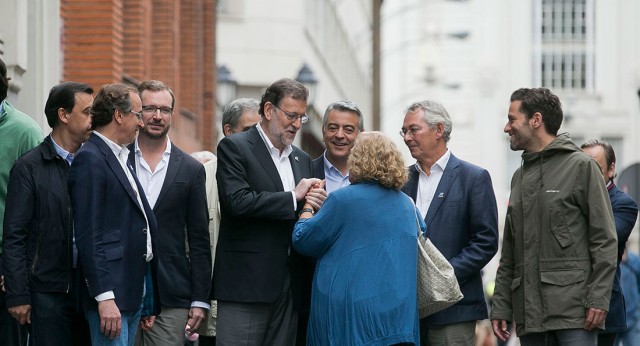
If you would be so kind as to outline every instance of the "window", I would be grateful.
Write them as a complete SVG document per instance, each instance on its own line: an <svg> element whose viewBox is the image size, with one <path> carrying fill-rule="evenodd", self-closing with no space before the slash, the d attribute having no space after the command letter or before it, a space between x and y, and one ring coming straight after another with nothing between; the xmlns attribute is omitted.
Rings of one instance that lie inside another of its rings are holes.
<svg viewBox="0 0 640 346"><path fill-rule="evenodd" d="M534 67L534 83L548 88L589 92L593 89L593 63L594 27L593 0L535 0L534 5L534 21L535 25L534 36Z"/></svg>

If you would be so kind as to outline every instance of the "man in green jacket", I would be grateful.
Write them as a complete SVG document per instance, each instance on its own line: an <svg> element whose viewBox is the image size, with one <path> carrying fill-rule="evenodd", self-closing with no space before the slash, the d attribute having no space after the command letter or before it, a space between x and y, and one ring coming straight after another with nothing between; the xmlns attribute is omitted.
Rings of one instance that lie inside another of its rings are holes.
<svg viewBox="0 0 640 346"><path fill-rule="evenodd" d="M510 136L511 150L523 150L521 167L514 173L511 184L511 193L505 224L502 253L497 275L491 315L494 332L498 338L504 341L508 338L507 321L514 321L521 345L596 345L598 329L603 329L616 268L617 244L615 227L609 198L600 170L596 163L571 141L567 134L556 135L562 122L562 111L558 97L545 88L526 89L522 88L512 94L507 123L503 131Z"/></svg>

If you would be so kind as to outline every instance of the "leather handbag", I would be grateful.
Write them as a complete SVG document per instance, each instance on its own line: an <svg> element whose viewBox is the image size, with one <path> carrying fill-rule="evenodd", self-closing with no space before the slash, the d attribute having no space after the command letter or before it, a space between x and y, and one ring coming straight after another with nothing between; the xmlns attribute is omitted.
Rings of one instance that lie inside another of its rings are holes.
<svg viewBox="0 0 640 346"><path fill-rule="evenodd" d="M429 239L424 236L421 231L417 211L415 215L418 232L417 237L418 248L417 271L417 289L419 318L423 318L447 308L461 300L463 296L452 266Z"/></svg>

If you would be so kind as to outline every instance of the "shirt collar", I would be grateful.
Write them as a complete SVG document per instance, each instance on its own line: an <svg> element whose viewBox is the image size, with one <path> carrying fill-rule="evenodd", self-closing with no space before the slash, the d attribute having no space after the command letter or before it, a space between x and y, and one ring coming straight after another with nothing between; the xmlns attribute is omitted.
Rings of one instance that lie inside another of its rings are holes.
<svg viewBox="0 0 640 346"><path fill-rule="evenodd" d="M451 156L451 152L448 147L446 151L437 161L436 161L432 167L435 166L439 167L442 172L446 167ZM415 166L419 172L423 172L423 171L419 162L416 162Z"/></svg>
<svg viewBox="0 0 640 346"><path fill-rule="evenodd" d="M349 175L349 171L347 171L346 175L343 176L341 172L327 159L326 155L327 151L325 149L325 151L323 154L324 166L327 172L328 171L333 171L333 172L338 174L342 177L348 177Z"/></svg>
<svg viewBox="0 0 640 346"><path fill-rule="evenodd" d="M4 110L4 106L5 100L1 101L0 102L0 120L2 120L3 119L5 115Z"/></svg>
<svg viewBox="0 0 640 346"><path fill-rule="evenodd" d="M257 123L259 124L256 124L258 131L262 139L267 147L271 153L276 153L280 157L286 156L288 157L292 152L292 147L291 145L287 145L284 149L281 155L279 149L274 146L264 131L261 126L261 123Z"/></svg>
<svg viewBox="0 0 640 346"><path fill-rule="evenodd" d="M52 135L50 134L49 136L53 144L55 150L58 155L63 158L70 164L72 163L74 156L56 143Z"/></svg>
<svg viewBox="0 0 640 346"><path fill-rule="evenodd" d="M126 163L126 157L128 157L129 151L127 147L123 145L120 145L114 142L99 132L95 130L92 132L94 133L103 140L112 151L117 158L120 159L122 155L125 159L124 163Z"/></svg>
<svg viewBox="0 0 640 346"><path fill-rule="evenodd" d="M167 144L165 149L163 153L163 157L167 157L166 156L171 154L171 151L172 145L171 141L168 137L167 139ZM139 148L138 140L137 137L134 143L134 151L136 154L137 155L141 155L141 151Z"/></svg>

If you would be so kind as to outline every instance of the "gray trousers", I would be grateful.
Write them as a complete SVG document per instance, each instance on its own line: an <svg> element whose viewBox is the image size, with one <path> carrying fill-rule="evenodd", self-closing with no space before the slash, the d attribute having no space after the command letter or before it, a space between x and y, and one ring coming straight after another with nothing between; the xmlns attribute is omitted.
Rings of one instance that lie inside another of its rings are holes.
<svg viewBox="0 0 640 346"><path fill-rule="evenodd" d="M583 329L562 329L564 330L559 330L537 333L531 333L519 337L521 346L596 346L597 344L598 328L590 331Z"/></svg>
<svg viewBox="0 0 640 346"><path fill-rule="evenodd" d="M170 346L183 345L185 337L185 327L188 319L189 309L185 308L170 308L162 305L161 313L157 316L153 326L150 331L144 331L139 328L136 337L135 346Z"/></svg>
<svg viewBox="0 0 640 346"><path fill-rule="evenodd" d="M216 344L220 346L279 345L286 346L295 344L297 324L297 311L294 311L291 291L290 277L287 273L280 296L272 303L241 303L218 300L218 311Z"/></svg>

